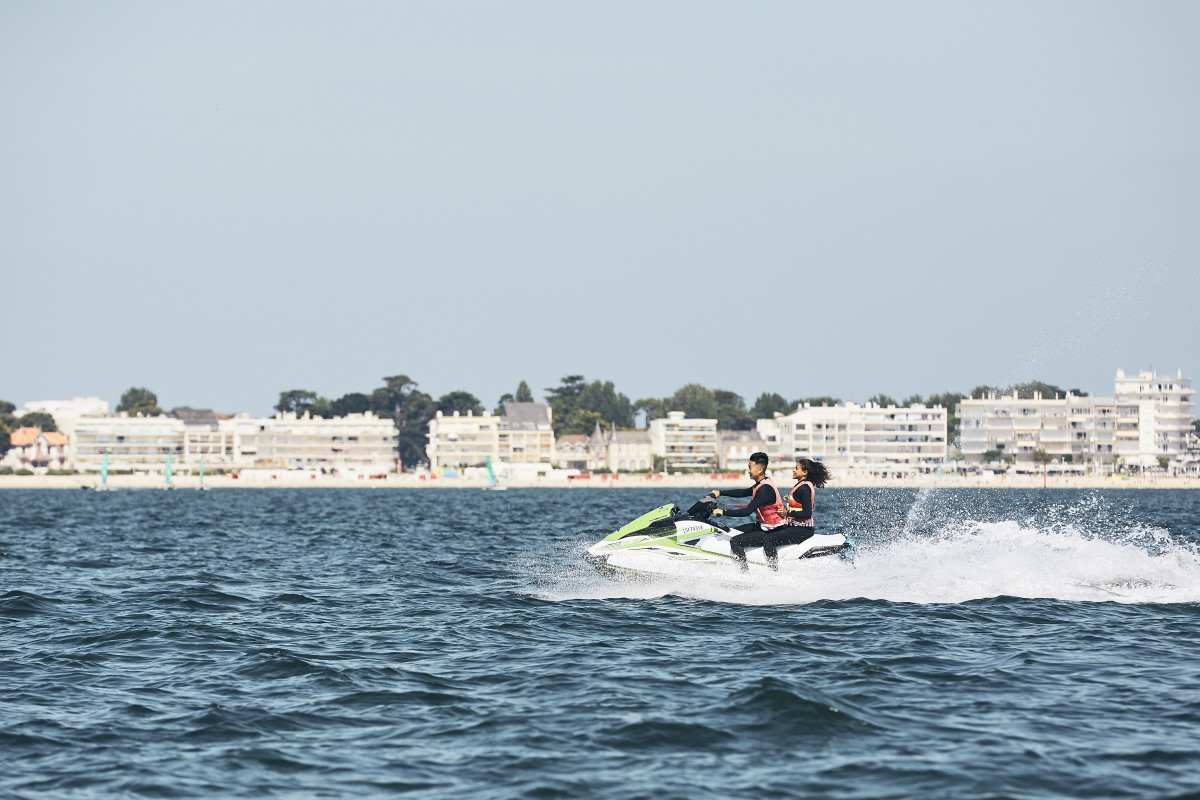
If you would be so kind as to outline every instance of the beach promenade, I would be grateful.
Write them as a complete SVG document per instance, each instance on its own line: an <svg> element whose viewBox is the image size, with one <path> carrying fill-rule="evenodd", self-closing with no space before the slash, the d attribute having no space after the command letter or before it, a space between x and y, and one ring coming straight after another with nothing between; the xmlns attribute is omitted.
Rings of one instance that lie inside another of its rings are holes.
<svg viewBox="0 0 1200 800"><path fill-rule="evenodd" d="M215 489L305 488L348 489L418 488L479 490L486 485L486 480L467 478L438 478L408 474L371 478L365 475L350 479L300 472L281 471L234 477L230 475L210 475L204 477L204 487ZM707 489L748 485L748 479L737 473L711 474L622 474L618 476L601 474L568 478L542 478L501 483L510 488L596 488L613 489L674 487ZM889 487L894 488L954 487L1027 489L1044 487L1042 475L992 476L921 475L901 478L883 478L866 475L835 476L829 488ZM1162 489L1200 489L1200 478L1153 475L1129 478L1100 476L1051 476L1045 479L1045 488ZM61 476L0 476L0 489L80 489L98 487L100 482L98 475L78 474ZM164 480L161 475L109 475L108 485L113 490L164 489ZM197 476L175 475L171 487L181 490L194 490L201 484ZM791 485L785 475L776 480Z"/></svg>

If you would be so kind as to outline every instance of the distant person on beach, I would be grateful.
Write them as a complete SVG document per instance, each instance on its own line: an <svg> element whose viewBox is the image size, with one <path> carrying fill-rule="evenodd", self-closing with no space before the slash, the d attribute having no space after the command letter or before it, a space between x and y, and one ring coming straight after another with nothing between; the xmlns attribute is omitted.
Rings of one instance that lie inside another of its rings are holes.
<svg viewBox="0 0 1200 800"><path fill-rule="evenodd" d="M749 569L744 550L749 547L762 546L769 568L778 571L778 548L785 545L801 544L815 533L813 517L815 488L823 487L831 477L824 464L805 458L797 460L792 476L797 483L786 497L786 502L780 498L775 508L768 507L780 494L771 479L764 477L769 458L761 452L751 455L748 472L755 483L750 489L728 490L724 494L731 497L752 497L751 503L737 510L713 510L716 516L747 516L751 513L756 514L756 522L735 528L741 532L731 539L731 550L743 571ZM714 489L712 497L719 497L721 492Z"/></svg>
<svg viewBox="0 0 1200 800"><path fill-rule="evenodd" d="M725 490L723 495L734 498L751 498L747 504L733 509L716 509L712 512L714 516L744 517L754 515L755 521L734 528L740 532L731 538L731 552L743 571L749 569L745 551L747 547L764 547L770 532L786 523L783 499L773 481L765 475L769 460L765 453L755 452L749 458L747 473L754 483L751 487L743 489ZM713 490L710 495L715 498L722 496L721 490ZM769 561L772 554L777 551L767 551Z"/></svg>

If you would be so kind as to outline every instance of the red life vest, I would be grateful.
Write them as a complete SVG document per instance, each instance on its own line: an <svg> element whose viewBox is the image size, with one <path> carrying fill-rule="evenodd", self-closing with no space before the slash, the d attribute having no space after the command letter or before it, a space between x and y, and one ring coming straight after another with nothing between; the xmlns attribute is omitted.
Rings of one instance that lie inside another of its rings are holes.
<svg viewBox="0 0 1200 800"><path fill-rule="evenodd" d="M795 526L814 527L813 514L815 511L815 488L810 481L803 481L795 485L787 497L787 510L802 510L802 505L793 504L792 497L801 486L809 486L811 501L810 515L808 519L794 519L789 517L787 521L790 525Z"/></svg>
<svg viewBox="0 0 1200 800"><path fill-rule="evenodd" d="M758 524L766 531L787 523L785 519L781 514L784 504L778 489L771 478L765 477L759 482L769 485L775 494L776 502L771 505L760 506L754 510ZM755 485L755 493L758 489L758 485Z"/></svg>

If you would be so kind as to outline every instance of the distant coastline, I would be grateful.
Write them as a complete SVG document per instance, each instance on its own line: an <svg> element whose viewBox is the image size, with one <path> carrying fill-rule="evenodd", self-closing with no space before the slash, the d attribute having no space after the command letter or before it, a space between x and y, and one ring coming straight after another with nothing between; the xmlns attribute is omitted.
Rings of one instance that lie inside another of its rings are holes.
<svg viewBox="0 0 1200 800"><path fill-rule="evenodd" d="M385 477L346 479L327 476L311 477L309 473L281 471L273 475L258 475L251 479L234 478L230 475L204 476L204 487L215 489L310 488L335 489L461 489L480 490L487 480L467 478L432 478L411 474L389 474ZM514 488L712 488L739 486L748 483L745 477L728 478L702 474L651 475L632 473L616 476L597 474L584 478L560 479L537 479L507 482L502 485ZM969 488L1026 489L1043 487L1042 475L996 476L917 475L900 478L881 478L868 475L849 475L831 482L830 488ZM1120 478L1101 476L1052 476L1045 479L1045 488L1150 489L1200 489L1200 477L1177 477L1155 476ZM0 476L0 489L61 489L78 490L99 486L99 477L91 474L66 475ZM165 481L161 475L109 475L108 486L115 490L163 490ZM201 484L194 474L173 477L172 488L183 491L193 491Z"/></svg>

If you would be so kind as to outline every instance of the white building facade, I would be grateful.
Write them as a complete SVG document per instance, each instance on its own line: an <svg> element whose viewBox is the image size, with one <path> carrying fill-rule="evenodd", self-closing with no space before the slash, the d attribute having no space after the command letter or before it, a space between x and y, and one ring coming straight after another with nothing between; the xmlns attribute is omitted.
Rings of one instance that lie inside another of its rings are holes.
<svg viewBox="0 0 1200 800"><path fill-rule="evenodd" d="M77 421L73 443L75 469L84 472L99 470L106 451L109 469L161 473L170 454L174 471L198 470L202 461L207 471L253 468L348 470L383 473L395 468L397 431L393 421L367 413L327 419L283 412L272 418L252 418L248 414L203 424L187 424L184 420L165 415L152 417L120 415L113 417L81 418Z"/></svg>
<svg viewBox="0 0 1200 800"><path fill-rule="evenodd" d="M1113 397L1082 397L1069 393L1065 397L1021 399L1015 395L962 400L957 409L960 419L960 450L969 463L980 463L1009 455L1017 465L1035 464L1034 454L1041 450L1056 463L1084 465L1094 470L1119 464L1158 467L1160 457L1178 468L1188 461L1193 429L1191 424L1193 404L1190 382L1179 373L1176 378L1163 378L1150 371L1131 378L1118 369Z"/></svg>
<svg viewBox="0 0 1200 800"><path fill-rule="evenodd" d="M76 397L70 400L29 401L25 403L23 409L15 415L19 417L32 412L47 413L54 418L57 429L69 438L73 435L76 421L83 417L106 417L109 413L109 403L97 397Z"/></svg>
<svg viewBox="0 0 1200 800"><path fill-rule="evenodd" d="M483 466L489 457L497 464L551 464L555 456L555 444L550 406L542 403L505 402L500 417L486 412L477 416L470 412L464 415L456 411L448 415L439 411L430 422L426 452L432 469Z"/></svg>
<svg viewBox="0 0 1200 800"><path fill-rule="evenodd" d="M648 429L653 456L665 458L666 466L681 469L699 469L716 467L719 462L717 419L689 418L681 411L670 411L666 417L650 421Z"/></svg>
<svg viewBox="0 0 1200 800"><path fill-rule="evenodd" d="M650 432L646 431L618 431L614 429L610 433L606 452L608 469L612 472L639 471L647 471L653 468L654 458Z"/></svg>
<svg viewBox="0 0 1200 800"><path fill-rule="evenodd" d="M821 461L832 469L901 473L928 471L944 464L948 453L946 408L921 405L881 407L872 403L862 405L849 403L842 405L813 407L806 404L791 414L758 421L758 430L766 443L766 451L772 462L791 463L802 457Z"/></svg>

